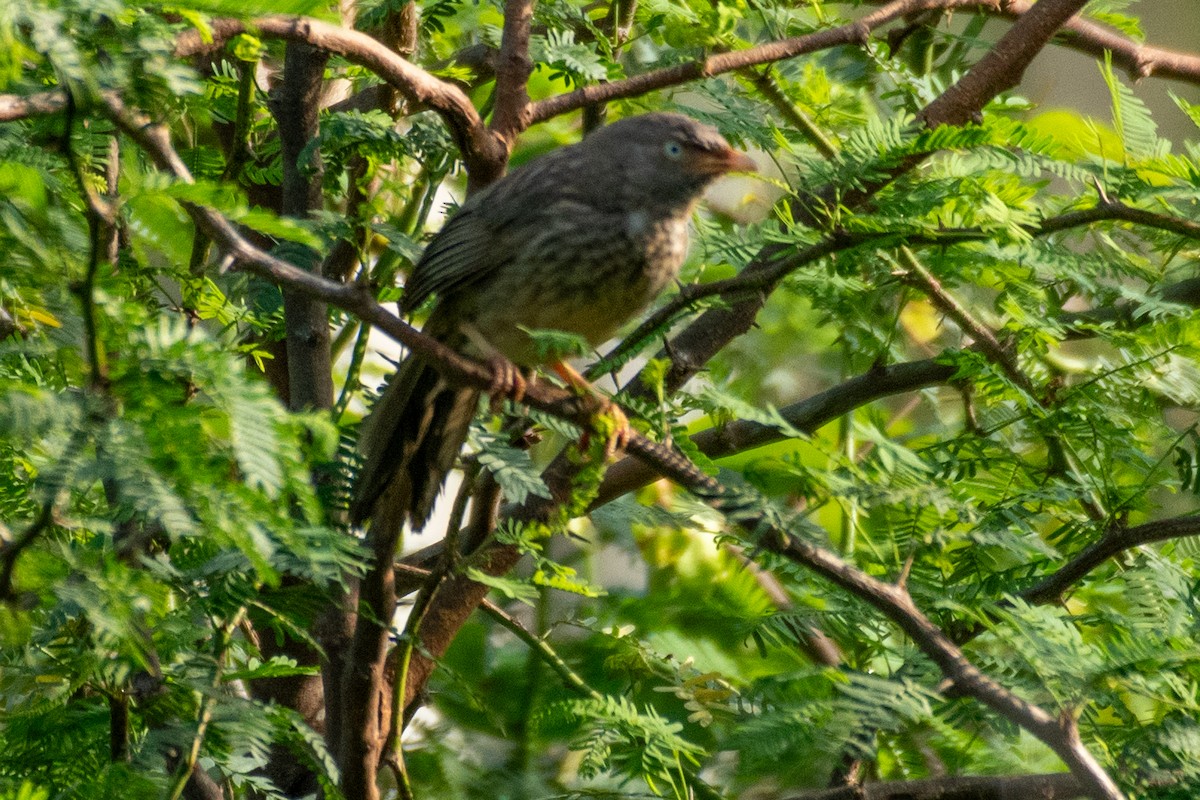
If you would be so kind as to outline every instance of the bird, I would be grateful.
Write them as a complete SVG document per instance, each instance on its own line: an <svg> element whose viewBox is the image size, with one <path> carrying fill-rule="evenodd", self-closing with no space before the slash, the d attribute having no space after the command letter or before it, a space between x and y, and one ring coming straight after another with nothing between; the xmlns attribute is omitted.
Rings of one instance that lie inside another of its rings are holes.
<svg viewBox="0 0 1200 800"><path fill-rule="evenodd" d="M677 275L687 253L689 220L706 187L727 172L755 170L752 159L733 148L715 128L678 113L656 112L626 117L594 131L575 144L559 148L525 164L468 198L431 239L405 283L399 310L406 315L435 298L423 331L463 354L501 364L537 367L543 359L528 331L549 329L573 333L595 346L612 337L622 325L643 310ZM480 390L452 384L424 357L413 353L401 363L361 427L358 446L363 461L349 507L351 523L363 524L384 492L396 492L401 511L415 531L424 527L442 485L465 440L479 401Z"/></svg>

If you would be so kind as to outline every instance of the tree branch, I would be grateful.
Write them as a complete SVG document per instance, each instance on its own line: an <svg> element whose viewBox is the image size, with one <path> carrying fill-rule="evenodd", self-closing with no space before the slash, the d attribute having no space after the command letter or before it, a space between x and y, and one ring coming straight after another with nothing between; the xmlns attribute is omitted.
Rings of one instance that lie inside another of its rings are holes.
<svg viewBox="0 0 1200 800"><path fill-rule="evenodd" d="M529 50L533 5L532 0L507 0L505 5L503 30L499 56L495 65L496 79L494 114L491 127L510 147L518 134L530 125L530 107L527 83L533 69L533 64Z"/></svg>
<svg viewBox="0 0 1200 800"><path fill-rule="evenodd" d="M17 536L0 544L0 600L8 600L12 595L12 581L17 559L25 549L32 545L39 535L47 529L52 521L54 500L50 499L43 504L37 517Z"/></svg>
<svg viewBox="0 0 1200 800"><path fill-rule="evenodd" d="M401 57L367 34L308 18L283 16L266 16L246 22L229 19L216 19L211 22L211 40L206 41L196 30L181 35L176 42L176 55L182 57L213 51L229 39L244 32L251 32L261 36L305 43L341 56L378 74L399 91L410 102L424 105L436 111L446 122L457 143L465 165L472 178L486 184L501 174L507 158L507 149L501 138L486 128L470 100L458 87L437 78Z"/></svg>
<svg viewBox="0 0 1200 800"><path fill-rule="evenodd" d="M1071 800L1086 796L1078 780L1069 773L1052 773L1040 775L943 777L908 781L886 781L785 795L781 800L1023 800L1030 797L1039 800Z"/></svg>
<svg viewBox="0 0 1200 800"><path fill-rule="evenodd" d="M318 103L328 54L303 43L289 42L286 46L284 76L272 106L279 130L282 154L283 178L282 213L303 220L323 206L321 156L310 147L318 135ZM305 294L284 290L284 303L289 391L289 405L292 410L330 409L333 401L332 358L327 305ZM306 248L305 255L311 269L320 269L317 254ZM309 162L302 164L299 159L308 150L311 154Z"/></svg>
<svg viewBox="0 0 1200 800"><path fill-rule="evenodd" d="M1058 601L1067 590L1094 569L1112 557L1126 550L1146 544L1191 536L1200 535L1200 516L1185 516L1150 522L1130 528L1117 524L1109 528L1100 539L1077 554L1055 572L1032 587L1020 593L1022 599L1035 604L1044 604Z"/></svg>
<svg viewBox="0 0 1200 800"><path fill-rule="evenodd" d="M976 119L986 104L1002 92L1018 85L1027 66L1061 27L1087 4L1088 0L1041 0L1020 16L1014 24L963 77L927 106L918 116L928 128L935 128L941 125L963 125Z"/></svg>
<svg viewBox="0 0 1200 800"><path fill-rule="evenodd" d="M980 322L945 289L937 279L915 256L908 247L902 245L900 249L903 266L907 271L907 279L925 294L936 308L952 319L976 342L976 346L994 363L998 365L1013 383L1030 397L1036 397L1036 391L1030 379L1020 368L1010 346L1001 343L992 330Z"/></svg>
<svg viewBox="0 0 1200 800"><path fill-rule="evenodd" d="M931 359L873 368L864 374L779 410L780 415L792 426L806 433L813 433L828 423L857 408L884 397L916 390L945 382L953 376L957 368ZM721 458L785 439L785 435L777 427L743 420L739 420L700 432L691 437L693 444L709 458ZM639 459L626 457L609 468L591 508L596 508L659 478L659 474Z"/></svg>
<svg viewBox="0 0 1200 800"><path fill-rule="evenodd" d="M1153 76L1195 83L1200 82L1200 57L1137 42L1113 30L1083 18L1076 18L1064 23L1059 36L1067 47L1103 59L1106 52L1111 52L1114 62L1124 68L1136 79ZM1026 0L1004 0L998 13L1004 17L1015 18L1028 12L1034 5ZM988 11L995 6L986 0L979 5Z"/></svg>
<svg viewBox="0 0 1200 800"><path fill-rule="evenodd" d="M776 41L746 49L720 53L698 60L652 71L621 80L585 86L575 91L536 102L531 106L530 125L589 105L634 96L749 67L778 61L843 45L863 44L873 30L909 14L932 8L951 8L976 5L980 0L896 0L855 22L801 36Z"/></svg>

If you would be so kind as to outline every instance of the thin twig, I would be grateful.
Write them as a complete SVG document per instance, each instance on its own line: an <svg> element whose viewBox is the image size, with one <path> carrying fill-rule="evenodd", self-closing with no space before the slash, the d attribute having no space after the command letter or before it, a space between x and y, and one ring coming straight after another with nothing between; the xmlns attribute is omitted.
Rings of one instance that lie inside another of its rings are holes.
<svg viewBox="0 0 1200 800"><path fill-rule="evenodd" d="M47 500L42 506L38 515L20 534L0 545L0 600L8 600L12 594L12 583L16 562L22 552L34 542L40 534L48 528L53 518L53 500Z"/></svg>
<svg viewBox="0 0 1200 800"><path fill-rule="evenodd" d="M804 135L811 145L826 159L835 159L839 151L836 146L806 113L795 105L786 95L775 80L772 67L768 65L761 69L747 68L740 71L770 104L777 110L783 119Z"/></svg>
<svg viewBox="0 0 1200 800"><path fill-rule="evenodd" d="M167 796L171 800L179 800L194 772L207 731L208 727L211 722L218 698L218 691L224 677L224 670L228 649L233 634L244 618L247 610L244 605L218 629L213 645L215 665L211 685L212 691L202 695L197 716L197 726L188 750L179 765Z"/></svg>
<svg viewBox="0 0 1200 800"><path fill-rule="evenodd" d="M956 322L977 344L993 363L998 364L1014 385L1033 398L1038 397L1033 384L1017 363L1011 347L1001 343L992 330L977 319L944 288L938 279L927 269L907 246L900 246L902 265L912 284L920 288L937 308Z"/></svg>
<svg viewBox="0 0 1200 800"><path fill-rule="evenodd" d="M603 700L603 695L591 687L575 672L566 663L546 641L525 629L523 625L493 602L485 599L481 604L481 608L490 616L524 643L553 671L558 675L565 687L585 697L595 700Z"/></svg>

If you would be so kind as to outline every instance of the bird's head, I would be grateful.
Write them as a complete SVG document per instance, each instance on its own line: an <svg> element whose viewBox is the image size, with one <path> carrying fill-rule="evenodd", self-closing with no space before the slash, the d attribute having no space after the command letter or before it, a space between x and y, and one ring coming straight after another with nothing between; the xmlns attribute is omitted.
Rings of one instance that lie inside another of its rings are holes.
<svg viewBox="0 0 1200 800"><path fill-rule="evenodd" d="M591 134L582 145L593 150L599 159L614 164L614 171L624 176L626 191L639 191L658 203L688 203L696 199L707 185L722 174L738 171L752 171L757 167L748 156L732 148L715 128L679 114L667 113L651 113L622 119Z"/></svg>

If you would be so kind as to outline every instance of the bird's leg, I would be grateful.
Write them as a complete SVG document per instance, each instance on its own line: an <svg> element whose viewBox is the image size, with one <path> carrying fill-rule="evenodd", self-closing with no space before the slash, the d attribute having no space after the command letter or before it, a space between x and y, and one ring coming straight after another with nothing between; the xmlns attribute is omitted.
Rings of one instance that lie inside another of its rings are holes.
<svg viewBox="0 0 1200 800"><path fill-rule="evenodd" d="M551 366L567 385L580 393L590 395L600 403L600 414L609 417L613 423L613 430L608 434L604 453L606 459L626 447L631 437L632 429L627 416L617 403L599 391L583 376L566 362L557 361ZM586 431L580 445L586 449L588 435Z"/></svg>
<svg viewBox="0 0 1200 800"><path fill-rule="evenodd" d="M501 400L507 398L518 404L525 395L529 383L518 366L499 353L494 353L488 357L488 364L492 368L493 376L488 388L494 410Z"/></svg>
<svg viewBox="0 0 1200 800"><path fill-rule="evenodd" d="M492 378L487 391L490 398L493 412L498 411L502 399L510 399L517 404L524 398L529 382L518 366L504 356L472 325L464 323L459 327L463 333L478 350L486 355L486 360L492 371Z"/></svg>

